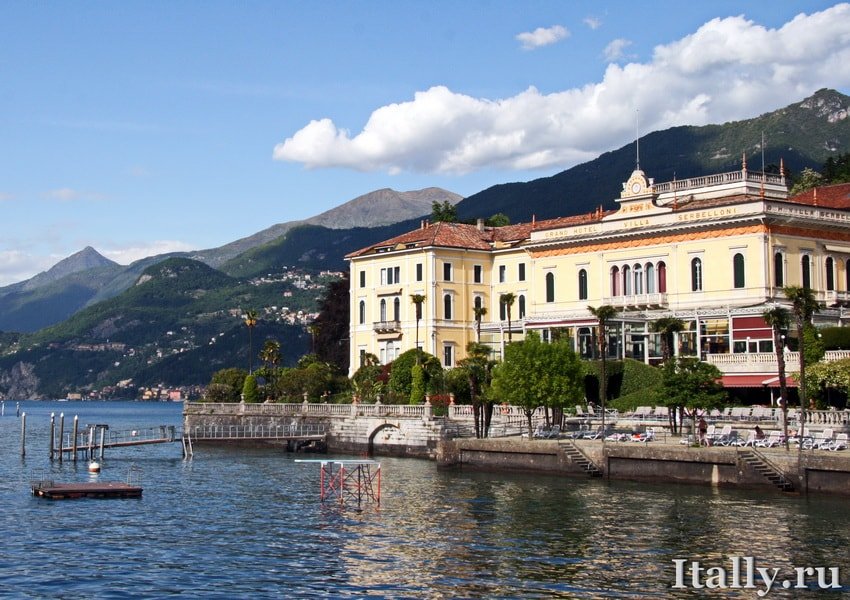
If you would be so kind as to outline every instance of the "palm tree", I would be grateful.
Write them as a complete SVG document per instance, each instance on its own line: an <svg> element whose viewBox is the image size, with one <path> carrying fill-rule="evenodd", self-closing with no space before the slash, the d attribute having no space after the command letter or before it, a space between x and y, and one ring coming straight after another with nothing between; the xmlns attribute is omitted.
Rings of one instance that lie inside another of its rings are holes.
<svg viewBox="0 0 850 600"><path fill-rule="evenodd" d="M674 354L672 344L674 334L682 331L686 328L684 321L675 317L662 317L650 323L650 330L661 334L661 342L662 360L666 363L671 357Z"/></svg>
<svg viewBox="0 0 850 600"><path fill-rule="evenodd" d="M762 316L765 321L773 330L774 346L777 360L780 395L780 404L783 414L783 432L786 452L789 450L789 446L787 424L787 391L786 368L782 335L782 331L788 328L790 321L790 317L787 309L777 306L772 309L765 311Z"/></svg>
<svg viewBox="0 0 850 600"><path fill-rule="evenodd" d="M801 454L802 446L802 437L805 432L805 412L808 407L805 384L804 328L806 323L810 321L814 313L819 311L819 306L811 289L797 286L787 286L782 289L786 297L791 303L798 336L798 348L800 367L799 379L800 413L800 442L798 449Z"/></svg>
<svg viewBox="0 0 850 600"><path fill-rule="evenodd" d="M511 317L512 313L511 309L516 299L516 295L512 293L504 293L500 295L500 304L505 305L508 324L508 343L511 343L512 339L511 326Z"/></svg>
<svg viewBox="0 0 850 600"><path fill-rule="evenodd" d="M416 342L415 346L417 350L417 364L421 363L421 351L419 348L419 324L422 314L422 305L426 299L425 295L416 293L418 294L411 294L410 297L415 306L416 328Z"/></svg>
<svg viewBox="0 0 850 600"><path fill-rule="evenodd" d="M243 317L245 325L248 329L249 339L249 374L252 374L252 356L253 352L252 341L252 332L257 323L258 319L256 311L252 310L248 310Z"/></svg>
<svg viewBox="0 0 850 600"><path fill-rule="evenodd" d="M473 311L476 323L477 338L477 342L480 344L481 339L480 338L481 322L483 318L487 313L486 307L480 306L474 306Z"/></svg>
<svg viewBox="0 0 850 600"><path fill-rule="evenodd" d="M280 347L281 349L280 343L275 340L268 339L265 342L259 356L262 361L266 363L267 367L271 369L277 366L281 360Z"/></svg>
<svg viewBox="0 0 850 600"><path fill-rule="evenodd" d="M599 346L601 358L601 374L599 383L602 420L603 443L604 443L605 425L605 401L607 393L607 379L606 366L607 344L607 327L608 323L617 313L616 309L612 306L608 305L602 305L598 307L587 306L587 308L598 321L599 333Z"/></svg>

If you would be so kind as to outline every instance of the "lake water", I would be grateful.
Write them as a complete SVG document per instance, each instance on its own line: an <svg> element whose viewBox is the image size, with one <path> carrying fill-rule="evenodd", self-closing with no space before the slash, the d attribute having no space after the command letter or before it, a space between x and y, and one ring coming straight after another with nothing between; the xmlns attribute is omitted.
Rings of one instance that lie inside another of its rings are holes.
<svg viewBox="0 0 850 600"><path fill-rule="evenodd" d="M0 428L0 598L160 598L174 596L193 598L671 598L695 596L755 598L766 584L756 575L746 590L746 557L752 557L755 567L780 570L770 597L819 597L817 570L799 580L795 567L823 567L824 584L841 583L845 588L829 591L828 597L850 597L850 522L847 498L820 496L802 497L762 491L720 490L696 486L661 486L549 476L438 470L432 461L382 458L382 503L362 510L319 502L319 466L294 462L297 457L278 450L196 446L193 460L183 461L180 443L107 450L99 480L124 480L131 465L140 469L144 491L142 499L49 501L31 496L28 482L33 474L45 469L56 481L88 481L87 461L56 463L48 459L49 415L64 412L66 432L75 414L81 423L108 423L114 430L181 424L181 404L116 402L20 402L27 415L27 456L20 457L20 424L14 402L6 401ZM693 573L692 560L713 571ZM726 585L692 591L693 584ZM743 574L733 579L734 557ZM781 590L781 581L789 581L793 589Z"/></svg>

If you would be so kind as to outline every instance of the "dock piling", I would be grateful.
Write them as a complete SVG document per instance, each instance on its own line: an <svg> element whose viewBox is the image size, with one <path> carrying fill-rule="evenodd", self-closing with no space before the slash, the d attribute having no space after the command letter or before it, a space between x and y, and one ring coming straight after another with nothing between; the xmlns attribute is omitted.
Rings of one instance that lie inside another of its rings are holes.
<svg viewBox="0 0 850 600"><path fill-rule="evenodd" d="M50 425L49 448L49 455L51 461L54 457L55 437L55 413L51 412L50 419Z"/></svg>
<svg viewBox="0 0 850 600"><path fill-rule="evenodd" d="M78 428L78 417L76 414L73 419L73 429L72 446L73 462L76 463L77 461L78 447L77 448Z"/></svg>
<svg viewBox="0 0 850 600"><path fill-rule="evenodd" d="M25 458L26 452L25 448L26 432L26 412L24 412L21 417L21 456Z"/></svg>

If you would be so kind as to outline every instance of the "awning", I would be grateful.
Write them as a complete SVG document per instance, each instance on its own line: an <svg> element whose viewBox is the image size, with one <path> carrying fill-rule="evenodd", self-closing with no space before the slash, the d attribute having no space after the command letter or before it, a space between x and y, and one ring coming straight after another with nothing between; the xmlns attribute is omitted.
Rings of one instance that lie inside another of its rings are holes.
<svg viewBox="0 0 850 600"><path fill-rule="evenodd" d="M721 380L724 387L739 388L743 387L748 388L759 388L764 387L779 388L779 376L762 375L754 375L748 374L746 375L724 375ZM791 377L786 377L786 385L789 387L797 387L797 383L795 379Z"/></svg>

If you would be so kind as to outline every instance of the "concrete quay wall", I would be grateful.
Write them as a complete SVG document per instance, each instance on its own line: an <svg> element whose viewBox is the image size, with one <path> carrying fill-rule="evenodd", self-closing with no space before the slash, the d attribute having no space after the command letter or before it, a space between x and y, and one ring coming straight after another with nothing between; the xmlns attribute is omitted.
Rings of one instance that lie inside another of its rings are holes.
<svg viewBox="0 0 850 600"><path fill-rule="evenodd" d="M778 490L766 477L749 466L738 449L726 447L695 448L673 444L617 442L603 444L597 441L577 441L575 446L611 479L667 483L679 483L756 488ZM533 472L587 477L587 472L571 461L557 440L509 439L459 439L443 442L438 449L437 464L447 467L472 468L482 470ZM786 453L782 448L759 452L787 478L799 492L830 493L850 496L850 454L821 451L804 451L800 458L795 448Z"/></svg>

